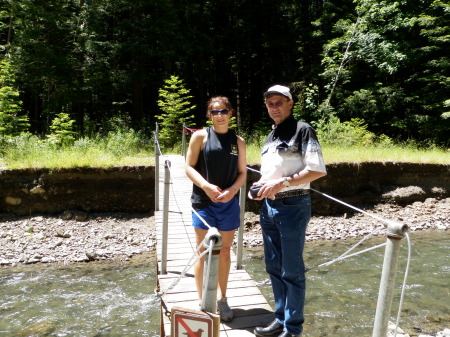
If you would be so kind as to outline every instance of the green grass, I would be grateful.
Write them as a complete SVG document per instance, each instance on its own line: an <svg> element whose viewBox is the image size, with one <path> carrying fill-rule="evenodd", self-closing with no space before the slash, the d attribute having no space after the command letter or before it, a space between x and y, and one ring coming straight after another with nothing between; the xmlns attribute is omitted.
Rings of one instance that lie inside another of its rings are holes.
<svg viewBox="0 0 450 337"><path fill-rule="evenodd" d="M261 149L259 145L255 144L248 144L247 142L247 148L246 152L247 156L247 163L250 164L259 164L260 162L261 155L260 151Z"/></svg>
<svg viewBox="0 0 450 337"><path fill-rule="evenodd" d="M7 168L13 169L26 168L51 168L49 169L62 168L89 167L102 167L125 166L150 165L154 165L154 161L153 154L147 154L143 153L130 156L118 157L112 154L103 152L96 149L90 150L85 153L80 153L77 151L72 151L65 149L67 150L55 151L45 151L38 157L34 156L25 158L19 161L15 160L8 163Z"/></svg>
<svg viewBox="0 0 450 337"><path fill-rule="evenodd" d="M155 165L154 154L150 152L137 153L131 156L117 156L111 153L106 153L98 149L91 149L83 153L77 150L64 149L62 150L45 150L38 154L25 156L21 159L4 157L0 160L0 168L5 169L43 168L57 169L62 168L89 167L101 167L126 166Z"/></svg>
<svg viewBox="0 0 450 337"><path fill-rule="evenodd" d="M73 145L57 147L42 141L33 136L11 139L1 143L0 169L47 168L51 169L83 167L100 167L154 165L155 161L152 141L144 141L132 135L122 133L101 138L77 140ZM450 164L450 151L438 148L418 149L411 145L369 146L362 147L348 146L331 146L327 145L322 147L324 157L326 164L342 162L404 162L421 163ZM251 164L260 164L260 144L247 143L247 163ZM169 150L163 150L163 154L182 154L179 146Z"/></svg>
<svg viewBox="0 0 450 337"><path fill-rule="evenodd" d="M153 148L151 143L146 143L131 134L118 133L104 137L97 137L93 139L83 138L70 145L56 146L46 142L34 136L27 136L12 138L4 140L0 149L0 153L4 153L0 157L0 169L48 168L50 169L84 167L104 167L123 166L154 165L154 161Z"/></svg>
<svg viewBox="0 0 450 337"><path fill-rule="evenodd" d="M420 149L397 145L398 146L382 147L372 146L362 147L323 146L323 153L326 163L349 162L403 162L422 163L445 164L450 164L450 151L438 148L424 149Z"/></svg>
<svg viewBox="0 0 450 337"><path fill-rule="evenodd" d="M422 163L445 164L450 164L450 151L437 148L425 149L418 149L410 146L394 145L388 147L372 146L358 147L336 146L328 146L322 146L323 155L326 163L353 162L403 162ZM257 145L247 144L247 160L249 164L256 164L260 163L260 149Z"/></svg>

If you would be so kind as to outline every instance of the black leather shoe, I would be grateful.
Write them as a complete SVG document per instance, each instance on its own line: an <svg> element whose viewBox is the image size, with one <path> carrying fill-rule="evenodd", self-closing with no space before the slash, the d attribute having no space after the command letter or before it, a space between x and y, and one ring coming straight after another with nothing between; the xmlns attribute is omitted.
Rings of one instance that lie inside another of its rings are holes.
<svg viewBox="0 0 450 337"><path fill-rule="evenodd" d="M301 337L301 333L300 335L294 335L289 333L285 331L283 333L278 336L279 337Z"/></svg>
<svg viewBox="0 0 450 337"><path fill-rule="evenodd" d="M275 320L266 327L257 327L254 329L254 333L256 336L265 337L273 337L277 336L282 332L283 332L284 325L279 323Z"/></svg>

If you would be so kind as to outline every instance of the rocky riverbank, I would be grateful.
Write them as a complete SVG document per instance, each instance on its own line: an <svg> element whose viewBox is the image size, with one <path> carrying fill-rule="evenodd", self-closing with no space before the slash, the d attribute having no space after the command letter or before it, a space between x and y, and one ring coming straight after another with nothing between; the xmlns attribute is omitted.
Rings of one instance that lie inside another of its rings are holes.
<svg viewBox="0 0 450 337"><path fill-rule="evenodd" d="M44 263L62 263L85 262L94 260L120 259L125 261L134 255L154 251L156 244L154 217L137 214L109 213L87 213L67 211L59 216L50 216L38 215L26 217L0 213L0 266L13 266L19 264ZM379 217L408 224L410 231L425 230L450 230L450 198L439 200L431 198L421 202L416 202L403 208L394 204L380 204L366 211ZM307 232L307 241L320 240L342 240L364 236L372 232L376 235L385 235L385 227L381 221L361 213L349 214L339 216L318 216L311 219ZM244 247L256 247L262 245L262 238L258 214L247 213L245 220Z"/></svg>
<svg viewBox="0 0 450 337"><path fill-rule="evenodd" d="M0 215L0 265L8 265L59 262L59 263L86 262L92 260L121 259L126 260L135 255L155 250L156 240L153 217L147 217L141 214L136 215L115 213L89 214L81 212L66 211L61 216L45 216L41 215L28 217L8 215Z"/></svg>
<svg viewBox="0 0 450 337"><path fill-rule="evenodd" d="M379 204L370 209L363 210L382 219L395 221L408 225L409 231L430 230L450 230L450 198L439 200L430 197L423 202L414 202L413 204L402 207L395 204ZM324 216L312 217L307 229L306 241L323 240L342 240L361 237L373 232L373 235L385 235L385 226L383 222L368 215L358 212L353 213L349 213L339 216ZM246 229L244 236L244 245L251 247L262 245L261 227L257 225L259 221L257 214L246 219L245 225Z"/></svg>

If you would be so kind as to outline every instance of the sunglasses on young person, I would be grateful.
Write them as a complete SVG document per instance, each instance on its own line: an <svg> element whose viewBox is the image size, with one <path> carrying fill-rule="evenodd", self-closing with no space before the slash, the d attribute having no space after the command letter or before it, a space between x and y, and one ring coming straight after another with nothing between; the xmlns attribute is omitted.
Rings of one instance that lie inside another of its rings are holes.
<svg viewBox="0 0 450 337"><path fill-rule="evenodd" d="M228 115L229 113L229 109L222 109L218 110L212 110L210 111L212 116L218 116L219 114L223 116Z"/></svg>

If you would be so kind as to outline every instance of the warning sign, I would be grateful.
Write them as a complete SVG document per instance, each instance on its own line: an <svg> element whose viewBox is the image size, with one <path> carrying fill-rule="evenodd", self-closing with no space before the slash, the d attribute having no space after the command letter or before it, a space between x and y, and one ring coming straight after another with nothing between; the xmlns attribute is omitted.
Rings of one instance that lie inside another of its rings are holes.
<svg viewBox="0 0 450 337"><path fill-rule="evenodd" d="M209 313L182 308L177 307L173 307L171 311L171 337L219 337L219 332L220 316Z"/></svg>

